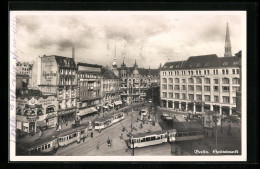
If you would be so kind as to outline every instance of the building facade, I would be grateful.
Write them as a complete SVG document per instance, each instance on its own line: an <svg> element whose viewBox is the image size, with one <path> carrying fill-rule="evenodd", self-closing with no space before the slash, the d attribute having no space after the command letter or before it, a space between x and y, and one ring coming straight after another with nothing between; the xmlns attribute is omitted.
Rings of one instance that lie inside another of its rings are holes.
<svg viewBox="0 0 260 169"><path fill-rule="evenodd" d="M77 99L78 97L77 111L77 115L81 118L89 114L102 111L102 87L101 89L102 83L102 76L101 72L102 66L100 65L84 63L77 63L78 73L78 94Z"/></svg>
<svg viewBox="0 0 260 169"><path fill-rule="evenodd" d="M16 65L16 87L17 89L21 89L25 88L31 83L32 71L33 63L25 62L17 62Z"/></svg>
<svg viewBox="0 0 260 169"><path fill-rule="evenodd" d="M165 63L160 72L160 80L161 82L160 87L161 107L169 109L179 109L184 111L203 112L206 110L212 110L221 114L230 115L236 111L236 93L240 88L240 73L239 58L235 56L231 57L219 57L214 54L213 55L193 56L184 61L170 62Z"/></svg>
<svg viewBox="0 0 260 169"><path fill-rule="evenodd" d="M16 105L16 128L21 130L27 133L36 133L40 128L41 127L46 127L50 128L55 126L57 122L57 97L54 95L44 95L38 90L26 89L22 89L24 90L20 90L17 92Z"/></svg>
<svg viewBox="0 0 260 169"><path fill-rule="evenodd" d="M159 76L159 69L142 68L138 68L136 61L133 67L127 67L125 63L123 62L120 68L118 68L113 62L113 70L118 77L120 78L121 90L122 91L121 96L122 101L130 104L134 102L139 102L144 100L146 96L146 92L152 85L153 84L154 86L159 85L160 81Z"/></svg>
<svg viewBox="0 0 260 169"><path fill-rule="evenodd" d="M121 98L120 81L119 77L115 75L113 71L111 70L106 70L108 69L104 70L102 77L103 79L102 101L103 103L103 111L106 110L113 108L117 108L121 106L122 104Z"/></svg>
<svg viewBox="0 0 260 169"><path fill-rule="evenodd" d="M38 89L44 94L53 94L57 96L57 102L58 108L57 112L58 116L58 123L65 122L74 119L76 114L76 107L77 99L76 101L77 89L77 67L75 63L73 58L66 57L53 55L48 56L44 55L44 56L38 58L33 67L32 81L31 86L34 89Z"/></svg>

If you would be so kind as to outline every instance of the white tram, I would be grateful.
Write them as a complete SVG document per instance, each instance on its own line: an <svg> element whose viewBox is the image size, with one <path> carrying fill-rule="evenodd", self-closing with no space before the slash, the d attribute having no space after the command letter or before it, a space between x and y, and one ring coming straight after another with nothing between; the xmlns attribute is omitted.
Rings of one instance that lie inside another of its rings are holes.
<svg viewBox="0 0 260 169"><path fill-rule="evenodd" d="M130 148L144 147L154 145L161 144L165 142L167 142L167 131L153 131L155 132L145 133L141 133L134 135L132 135L129 139L127 143Z"/></svg>
<svg viewBox="0 0 260 169"><path fill-rule="evenodd" d="M41 154L42 155L46 154L50 154L54 152L58 149L58 145L57 138L56 136L52 136L44 139L38 139L34 141L35 142L29 144L29 143L24 145L25 154L30 155L37 155Z"/></svg>
<svg viewBox="0 0 260 169"><path fill-rule="evenodd" d="M59 134L58 137L58 143L60 147L62 147L70 144L77 141L78 142L80 142L82 138L87 137L88 135L88 126L80 126L80 127L73 129L69 129L69 130Z"/></svg>
<svg viewBox="0 0 260 169"><path fill-rule="evenodd" d="M96 120L95 121L95 129L98 130L106 128L124 119L125 116L123 112L118 113L113 115L110 115L105 117L99 118Z"/></svg>
<svg viewBox="0 0 260 169"><path fill-rule="evenodd" d="M193 140L204 139L204 135L203 130L190 130L176 131L176 129L172 129L174 130L169 130L168 133L169 142L182 141Z"/></svg>

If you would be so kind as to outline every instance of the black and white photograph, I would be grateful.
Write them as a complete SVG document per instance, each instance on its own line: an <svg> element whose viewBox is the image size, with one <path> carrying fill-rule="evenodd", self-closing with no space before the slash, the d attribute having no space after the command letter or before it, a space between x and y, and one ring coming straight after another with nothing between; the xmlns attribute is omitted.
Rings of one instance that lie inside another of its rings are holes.
<svg viewBox="0 0 260 169"><path fill-rule="evenodd" d="M19 161L246 161L247 149L247 103L246 82L247 78L246 69L246 11L241 11L10 11L10 51L9 56L10 106L10 133L9 137L10 153L10 160Z"/></svg>

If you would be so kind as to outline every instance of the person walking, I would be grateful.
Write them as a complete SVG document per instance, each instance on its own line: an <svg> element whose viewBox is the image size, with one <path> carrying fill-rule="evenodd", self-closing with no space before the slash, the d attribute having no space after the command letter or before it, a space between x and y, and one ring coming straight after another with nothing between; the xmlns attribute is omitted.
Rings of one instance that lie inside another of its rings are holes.
<svg viewBox="0 0 260 169"><path fill-rule="evenodd" d="M99 142L98 142L96 147L97 149L98 151L100 147L100 146Z"/></svg>
<svg viewBox="0 0 260 169"><path fill-rule="evenodd" d="M91 130L91 138L93 138L93 132Z"/></svg>

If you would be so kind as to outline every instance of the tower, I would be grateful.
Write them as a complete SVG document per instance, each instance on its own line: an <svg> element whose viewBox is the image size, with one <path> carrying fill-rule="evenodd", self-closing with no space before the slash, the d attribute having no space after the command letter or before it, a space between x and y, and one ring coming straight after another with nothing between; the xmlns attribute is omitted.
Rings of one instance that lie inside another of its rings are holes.
<svg viewBox="0 0 260 169"><path fill-rule="evenodd" d="M137 69L138 67L137 63L136 62L136 58L135 61L134 68Z"/></svg>
<svg viewBox="0 0 260 169"><path fill-rule="evenodd" d="M232 56L231 45L230 36L228 24L227 22L226 34L225 43L224 51L225 49L224 56L225 57L231 57Z"/></svg>

